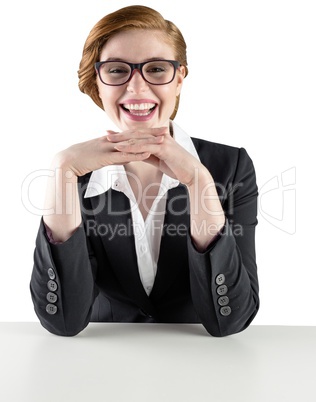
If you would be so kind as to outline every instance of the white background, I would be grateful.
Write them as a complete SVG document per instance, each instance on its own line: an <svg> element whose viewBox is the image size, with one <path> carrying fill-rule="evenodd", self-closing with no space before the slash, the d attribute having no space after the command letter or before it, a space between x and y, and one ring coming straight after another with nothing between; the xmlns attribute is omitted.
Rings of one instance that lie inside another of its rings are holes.
<svg viewBox="0 0 316 402"><path fill-rule="evenodd" d="M316 90L316 60L315 56L316 14L313 1L248 0L196 1L136 1L141 4L155 8L179 26L186 40L188 49L189 74L185 81L179 112L175 121L192 136L245 148L254 161L260 193L257 238L257 259L261 289L261 308L254 324L316 325L314 208L315 196L314 171L314 153ZM103 135L112 125L101 110L77 89L77 72L84 41L93 25L106 14L124 6L134 4L130 1L58 0L49 3L37 0L2 2L0 13L1 45L1 158L1 264L0 321L36 321L29 292L29 284L35 239L40 217L34 213L42 204L45 185L44 178L32 181L27 198L21 184L35 172L49 168L50 161L55 152L72 144Z"/></svg>

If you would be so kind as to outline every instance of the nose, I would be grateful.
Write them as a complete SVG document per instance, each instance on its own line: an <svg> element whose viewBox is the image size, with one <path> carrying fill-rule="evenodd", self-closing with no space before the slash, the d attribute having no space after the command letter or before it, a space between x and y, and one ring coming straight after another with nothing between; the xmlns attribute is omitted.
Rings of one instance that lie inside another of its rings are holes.
<svg viewBox="0 0 316 402"><path fill-rule="evenodd" d="M140 93L145 92L148 88L148 84L143 78L140 71L136 69L133 72L131 77L127 84L127 91L134 93Z"/></svg>

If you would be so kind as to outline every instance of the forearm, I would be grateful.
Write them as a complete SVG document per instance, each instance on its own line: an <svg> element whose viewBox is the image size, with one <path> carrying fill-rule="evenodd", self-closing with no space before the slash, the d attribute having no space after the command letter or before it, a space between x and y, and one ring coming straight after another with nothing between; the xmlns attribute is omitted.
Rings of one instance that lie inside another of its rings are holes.
<svg viewBox="0 0 316 402"><path fill-rule="evenodd" d="M42 324L46 329L55 334L67 336L75 335L85 328L90 319L91 311L95 295L94 277L96 270L96 262L94 258L88 250L84 229L81 226L70 239L62 244L58 245L52 245L47 240L45 226L41 223L36 241L36 248L34 254L34 263L30 286L32 298L34 305L35 311ZM55 299L51 300L48 296L52 296L55 295Z"/></svg>
<svg viewBox="0 0 316 402"><path fill-rule="evenodd" d="M198 251L204 251L222 228L225 222L225 215L223 210L217 193L216 186L212 177L208 170L202 166L195 169L195 176L193 181L187 186L189 194L190 204L190 227L192 240Z"/></svg>
<svg viewBox="0 0 316 402"><path fill-rule="evenodd" d="M249 326L257 313L259 307L258 282L255 263L245 255L243 259L241 251L236 242L228 222L226 229L216 245L211 250L204 253L199 253L189 240L188 243L191 291L193 303L202 323L211 335L216 336L225 336L242 331ZM253 237L254 227L247 230L245 242L250 249L251 238Z"/></svg>
<svg viewBox="0 0 316 402"><path fill-rule="evenodd" d="M74 232L79 226L81 222L80 204L77 186L77 177L66 165L61 162L57 156L54 160L52 166L53 176L48 178L44 208L46 212L43 218L45 223L50 229L55 241L66 241Z"/></svg>
<svg viewBox="0 0 316 402"><path fill-rule="evenodd" d="M219 190L220 198L209 199L213 208L208 209L219 213L220 209L216 209L216 201L221 201L226 217L226 221L220 236L217 241L201 252L194 242L194 233L188 239L191 292L194 305L201 321L210 333L215 336L223 336L238 332L244 329L251 323L259 308L259 288L257 272L255 249L255 229L257 222L257 197L258 193L254 168L251 160L244 149L237 150L231 149L225 149L230 152L229 165L225 161L229 158L218 159L218 167L207 161L207 170L213 173ZM200 195L205 207L207 200L201 190L194 193ZM193 202L191 209L194 213L193 206L198 198L193 198L191 189L190 196ZM207 146L204 153L212 154ZM211 217L220 216L213 213ZM202 178L200 183L205 182Z"/></svg>

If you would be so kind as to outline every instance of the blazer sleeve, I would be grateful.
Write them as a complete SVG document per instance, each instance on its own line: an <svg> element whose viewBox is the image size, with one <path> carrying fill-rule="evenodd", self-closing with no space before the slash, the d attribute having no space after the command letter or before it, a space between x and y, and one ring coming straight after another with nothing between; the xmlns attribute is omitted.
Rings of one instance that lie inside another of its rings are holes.
<svg viewBox="0 0 316 402"><path fill-rule="evenodd" d="M258 194L254 166L246 151L241 147L233 181L229 186L223 205L226 217L225 225L221 234L211 246L205 252L201 253L196 250L189 236L188 239L188 248L191 290L193 302L202 323L210 334L218 337L228 335L242 331L251 323L259 308L259 290L255 251L255 229L257 222L257 198Z"/></svg>
<svg viewBox="0 0 316 402"><path fill-rule="evenodd" d="M34 263L30 285L31 295L36 313L42 325L49 331L57 335L70 336L74 336L84 329L89 323L93 304L95 297L94 274L96 268L93 256L90 255L84 230L81 225L76 231L66 242L54 245L50 243L47 237L45 227L42 219L36 241L36 246L34 254Z"/></svg>

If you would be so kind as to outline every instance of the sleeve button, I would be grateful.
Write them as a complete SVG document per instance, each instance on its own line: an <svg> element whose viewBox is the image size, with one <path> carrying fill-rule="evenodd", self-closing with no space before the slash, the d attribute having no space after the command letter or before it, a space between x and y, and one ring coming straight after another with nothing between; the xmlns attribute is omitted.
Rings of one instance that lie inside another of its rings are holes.
<svg viewBox="0 0 316 402"><path fill-rule="evenodd" d="M51 292L49 292L46 297L48 302L53 303L55 303L57 300L57 295Z"/></svg>
<svg viewBox="0 0 316 402"><path fill-rule="evenodd" d="M215 281L217 285L221 285L225 283L225 279L226 279L224 274L219 274L218 276L217 274Z"/></svg>
<svg viewBox="0 0 316 402"><path fill-rule="evenodd" d="M46 307L46 312L51 315L52 315L56 314L57 310L57 307L56 306L52 304L48 304Z"/></svg>
<svg viewBox="0 0 316 402"><path fill-rule="evenodd" d="M49 280L47 284L48 289L51 291L56 291L57 289L57 283L55 281L51 280Z"/></svg>
<svg viewBox="0 0 316 402"><path fill-rule="evenodd" d="M54 270L51 268L49 268L47 272L48 272L48 275L51 280L54 280L56 276Z"/></svg>
<svg viewBox="0 0 316 402"><path fill-rule="evenodd" d="M221 307L220 312L221 315L224 316L229 316L231 313L231 308L228 306L224 306L226 307Z"/></svg>
<svg viewBox="0 0 316 402"><path fill-rule="evenodd" d="M217 290L217 294L221 296L225 295L227 293L228 289L229 288L225 285L220 285L222 286L218 286Z"/></svg>
<svg viewBox="0 0 316 402"><path fill-rule="evenodd" d="M228 305L229 301L229 298L226 296L222 296L218 298L218 303L220 306L224 306Z"/></svg>

